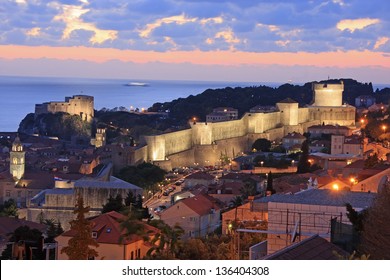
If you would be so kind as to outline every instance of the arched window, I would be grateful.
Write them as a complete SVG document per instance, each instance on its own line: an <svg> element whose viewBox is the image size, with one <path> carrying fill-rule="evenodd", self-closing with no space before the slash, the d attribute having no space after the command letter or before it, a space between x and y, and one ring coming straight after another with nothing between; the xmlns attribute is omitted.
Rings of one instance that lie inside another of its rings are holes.
<svg viewBox="0 0 390 280"><path fill-rule="evenodd" d="M14 163L12 164L17 164L17 158L15 156L12 161Z"/></svg>

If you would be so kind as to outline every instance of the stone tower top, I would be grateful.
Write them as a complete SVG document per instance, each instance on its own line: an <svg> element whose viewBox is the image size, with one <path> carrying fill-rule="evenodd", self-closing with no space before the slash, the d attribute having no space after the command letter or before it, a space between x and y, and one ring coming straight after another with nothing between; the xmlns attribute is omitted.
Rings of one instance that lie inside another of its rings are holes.
<svg viewBox="0 0 390 280"><path fill-rule="evenodd" d="M319 106L321 107L326 106L342 106L342 94L344 89L344 85L342 81L340 82L342 83L313 83L312 87L314 92L314 102L313 106Z"/></svg>
<svg viewBox="0 0 390 280"><path fill-rule="evenodd" d="M12 151L17 152L22 152L23 150L23 146L21 141L20 140L19 136L17 136L12 144Z"/></svg>

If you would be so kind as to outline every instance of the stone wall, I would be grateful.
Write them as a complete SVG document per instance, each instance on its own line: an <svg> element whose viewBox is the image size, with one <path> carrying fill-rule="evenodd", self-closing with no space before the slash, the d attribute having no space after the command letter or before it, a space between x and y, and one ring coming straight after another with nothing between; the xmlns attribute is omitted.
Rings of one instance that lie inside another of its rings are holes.
<svg viewBox="0 0 390 280"><path fill-rule="evenodd" d="M356 109L351 106L345 106L341 107L309 107L310 117L311 120L318 120L320 124L325 123L325 124L349 126L355 126L355 113Z"/></svg>
<svg viewBox="0 0 390 280"><path fill-rule="evenodd" d="M49 102L41 104L36 104L35 109L35 115L46 113L51 113L64 112L68 113L72 115L79 115L83 120L87 121L91 121L94 116L94 97L92 96L80 95L76 95L72 97L66 97L64 102Z"/></svg>

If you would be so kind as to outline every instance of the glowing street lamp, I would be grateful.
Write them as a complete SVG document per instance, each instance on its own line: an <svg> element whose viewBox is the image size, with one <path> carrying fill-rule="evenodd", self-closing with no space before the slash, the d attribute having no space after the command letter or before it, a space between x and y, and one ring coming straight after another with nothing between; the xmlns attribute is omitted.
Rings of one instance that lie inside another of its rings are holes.
<svg viewBox="0 0 390 280"><path fill-rule="evenodd" d="M387 127L386 125L382 125L382 128L384 132L385 135Z"/></svg>

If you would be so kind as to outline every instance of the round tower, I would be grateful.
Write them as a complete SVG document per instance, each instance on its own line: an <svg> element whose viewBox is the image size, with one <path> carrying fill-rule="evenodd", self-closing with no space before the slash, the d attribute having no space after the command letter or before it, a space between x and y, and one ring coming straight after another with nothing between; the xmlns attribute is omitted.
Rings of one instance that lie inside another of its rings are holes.
<svg viewBox="0 0 390 280"><path fill-rule="evenodd" d="M342 104L342 94L344 89L344 85L342 81L340 82L342 83L313 83L314 98L314 102L313 106L341 106Z"/></svg>
<svg viewBox="0 0 390 280"><path fill-rule="evenodd" d="M280 121L282 125L298 125L298 103L294 100L290 98L287 98L275 104L280 112Z"/></svg>
<svg viewBox="0 0 390 280"><path fill-rule="evenodd" d="M15 180L19 180L23 177L25 170L25 153L23 150L23 146L21 142L19 137L17 136L14 141L12 145L12 148L10 154L10 172L14 179Z"/></svg>

